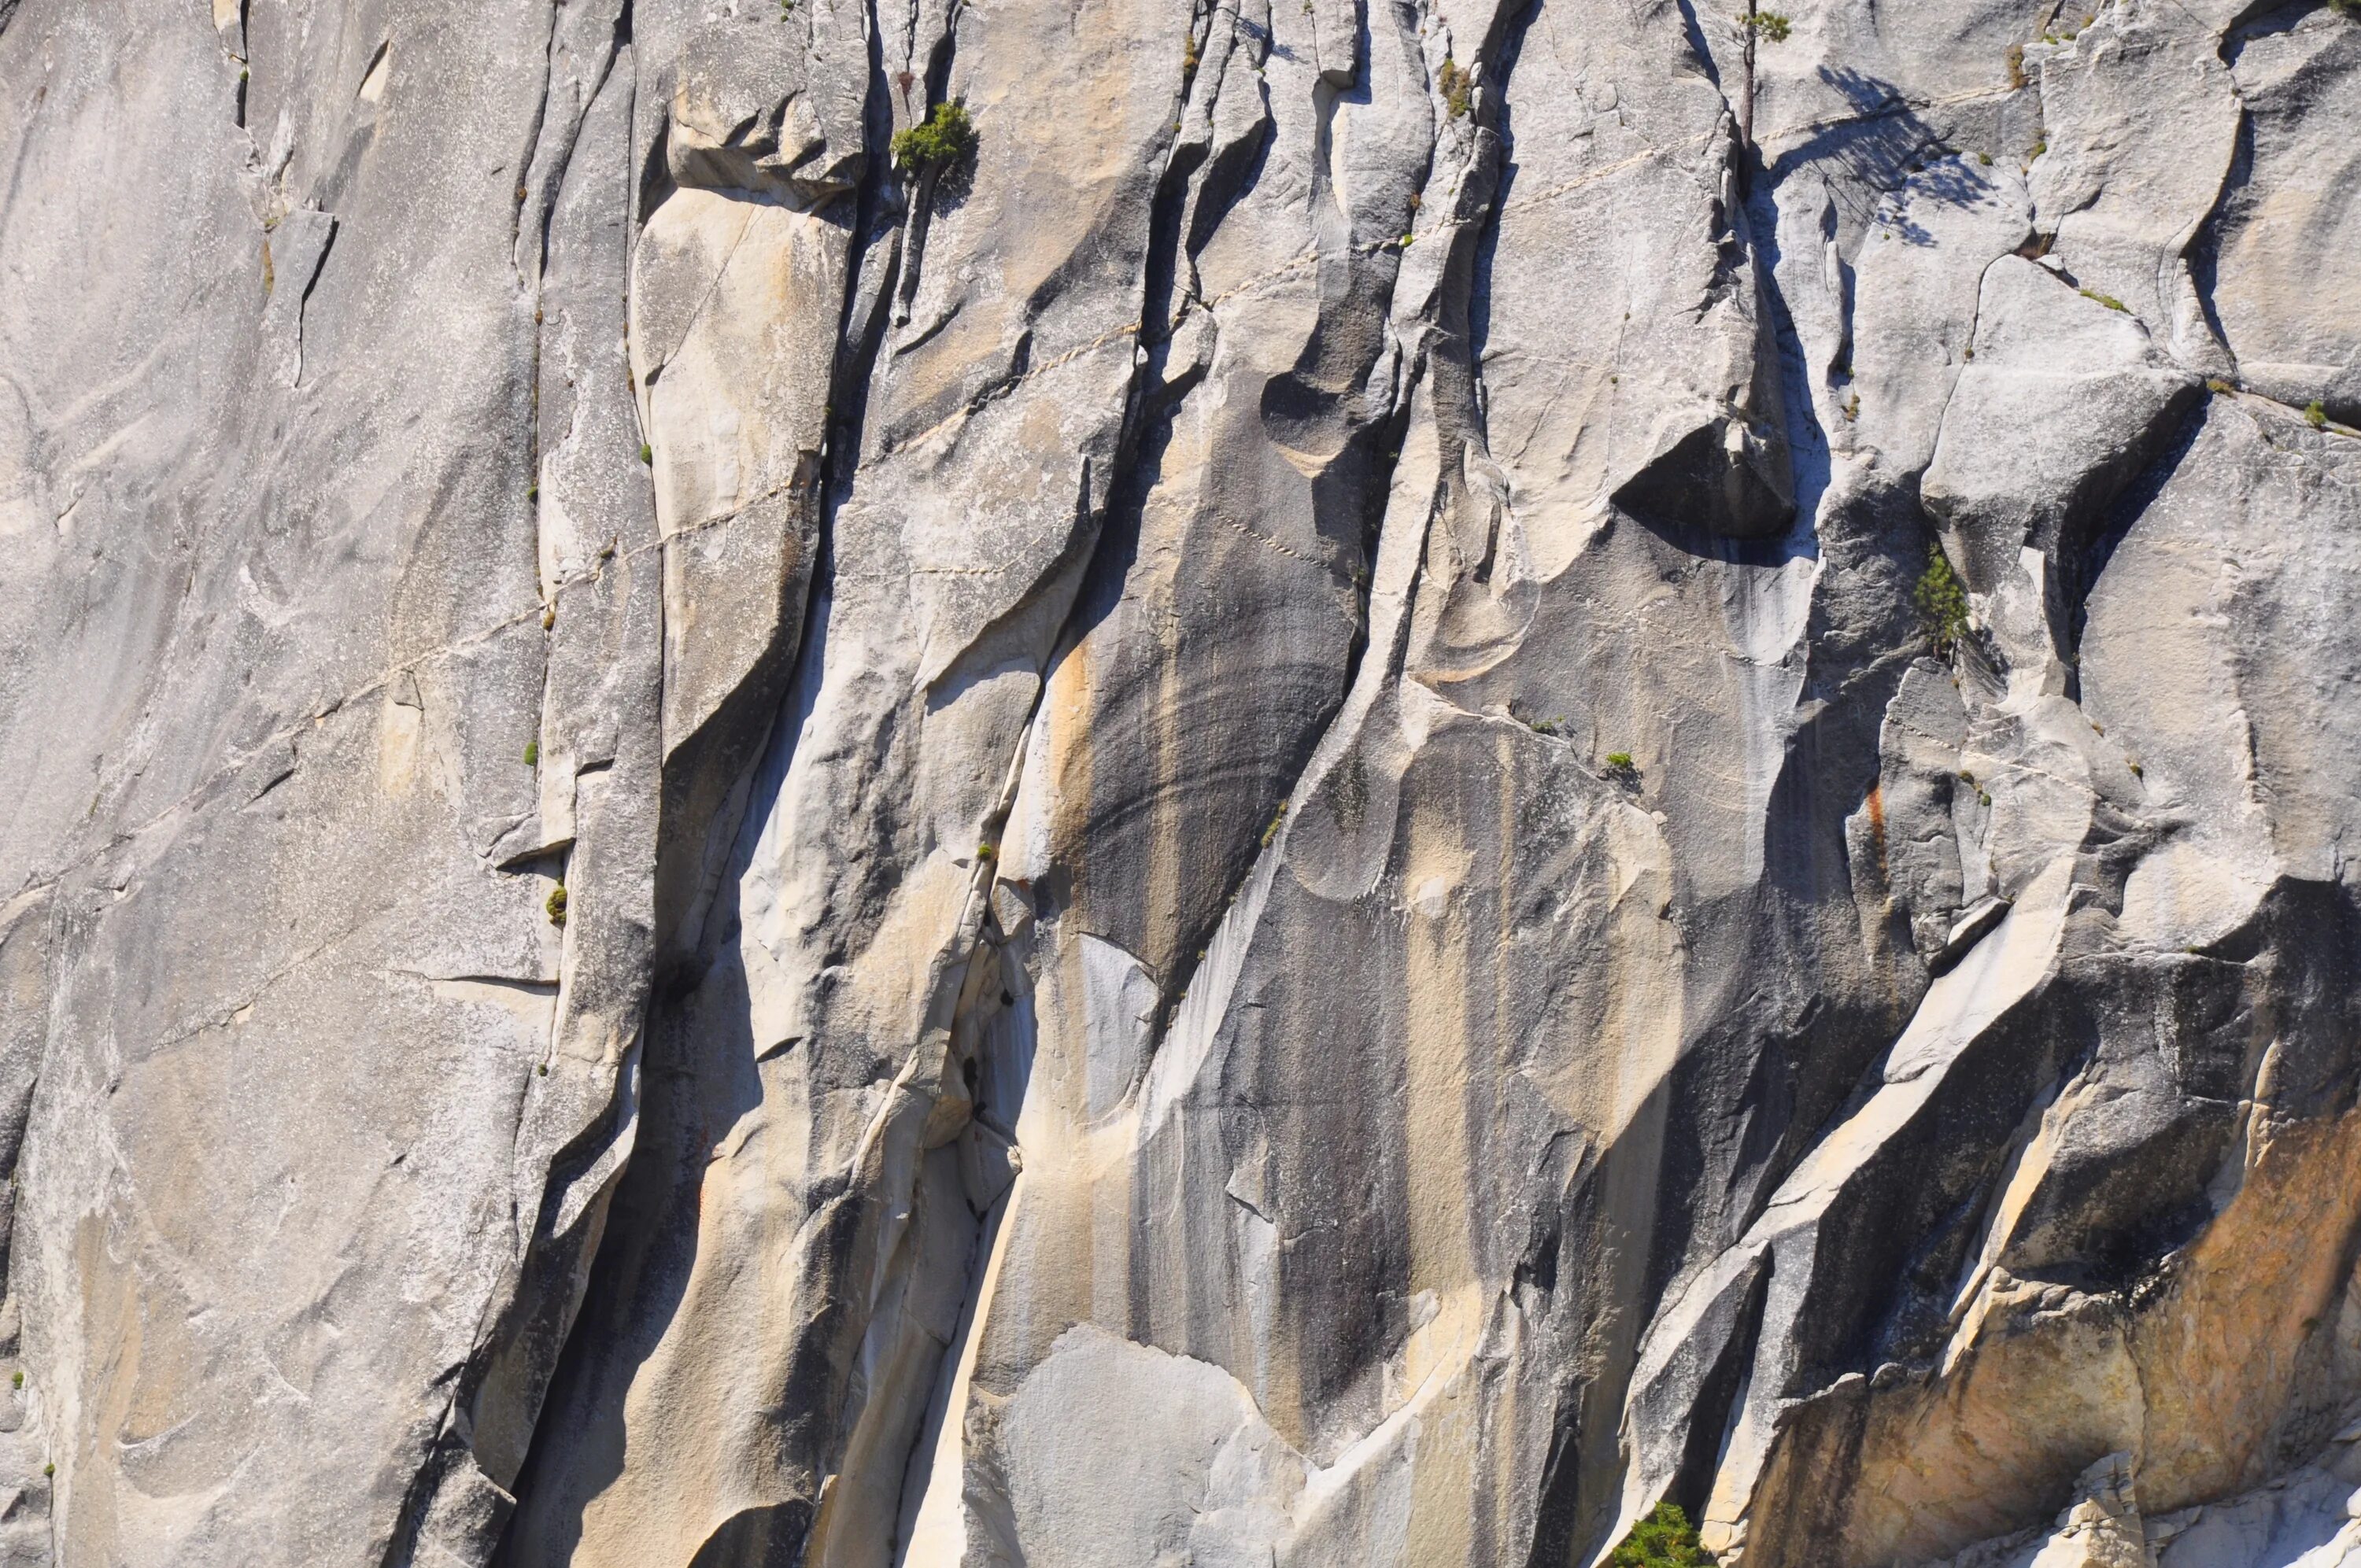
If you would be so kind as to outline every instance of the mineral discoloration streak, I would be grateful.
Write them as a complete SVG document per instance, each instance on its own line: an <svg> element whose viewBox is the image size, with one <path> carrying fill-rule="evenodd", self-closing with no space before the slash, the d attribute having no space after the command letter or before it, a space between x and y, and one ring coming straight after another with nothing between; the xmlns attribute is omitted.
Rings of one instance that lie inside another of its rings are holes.
<svg viewBox="0 0 2361 1568"><path fill-rule="evenodd" d="M0 1564L810 1568L1588 1568L1665 1500L1727 1568L2322 1568L2361 1561L2361 16L2314 1L2112 0L2092 8L1493 0L0 0ZM895 139L955 101L976 137L948 162Z"/></svg>

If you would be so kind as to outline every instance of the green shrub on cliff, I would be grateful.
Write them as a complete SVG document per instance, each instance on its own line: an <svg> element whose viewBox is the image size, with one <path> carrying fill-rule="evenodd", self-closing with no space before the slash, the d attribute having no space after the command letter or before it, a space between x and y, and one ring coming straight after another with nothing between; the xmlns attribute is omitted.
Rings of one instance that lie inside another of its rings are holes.
<svg viewBox="0 0 2361 1568"><path fill-rule="evenodd" d="M1946 557L1937 551L1916 587L1914 598L1938 655L1946 654L1966 637L1969 629L1968 606L1964 589Z"/></svg>
<svg viewBox="0 0 2361 1568"><path fill-rule="evenodd" d="M1676 1503L1661 1502L1653 1512L1637 1523L1622 1543L1607 1558L1608 1568L1714 1568L1714 1558L1699 1545L1697 1531Z"/></svg>
<svg viewBox="0 0 2361 1568"><path fill-rule="evenodd" d="M895 168L913 177L931 170L958 166L976 148L978 137L966 108L955 100L938 104L928 118L893 136L891 148Z"/></svg>

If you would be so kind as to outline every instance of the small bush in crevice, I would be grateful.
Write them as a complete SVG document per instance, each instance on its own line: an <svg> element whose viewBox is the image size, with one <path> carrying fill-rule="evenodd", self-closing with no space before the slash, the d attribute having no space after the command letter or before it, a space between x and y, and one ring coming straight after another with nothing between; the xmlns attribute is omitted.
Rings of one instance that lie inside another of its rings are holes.
<svg viewBox="0 0 2361 1568"><path fill-rule="evenodd" d="M1938 550L1931 557L1928 565L1915 587L1914 598L1937 654L1947 655L1965 638L1969 630L1968 608L1965 591L1945 555Z"/></svg>
<svg viewBox="0 0 2361 1568"><path fill-rule="evenodd" d="M1638 769L1631 754L1623 751L1608 753L1604 760L1606 776L1612 782L1628 785L1636 784L1639 779Z"/></svg>
<svg viewBox="0 0 2361 1568"><path fill-rule="evenodd" d="M2303 411L2303 418L2313 430L2323 430L2329 422L2323 401L2316 400L2309 403Z"/></svg>
<svg viewBox="0 0 2361 1568"><path fill-rule="evenodd" d="M1447 56L1438 71L1437 85L1444 98L1449 118L1455 120L1466 116L1470 110L1472 99L1472 81L1470 75L1456 65L1455 60Z"/></svg>
<svg viewBox="0 0 2361 1568"><path fill-rule="evenodd" d="M550 892L544 906L548 919L554 926L564 927L567 920L568 898L566 888L562 883Z"/></svg>
<svg viewBox="0 0 2361 1568"><path fill-rule="evenodd" d="M1792 19L1784 14L1770 11L1758 11L1749 17L1747 25L1757 37L1767 42L1778 43L1786 41L1792 36Z"/></svg>
<svg viewBox="0 0 2361 1568"><path fill-rule="evenodd" d="M522 761L524 765L531 767L537 766L539 760L539 751L537 740L527 742L523 750Z"/></svg>
<svg viewBox="0 0 2361 1568"><path fill-rule="evenodd" d="M1713 1568L1715 1559L1700 1546L1697 1530L1678 1505L1667 1501L1659 1504L1650 1514L1638 1522L1607 1560L1608 1568Z"/></svg>
<svg viewBox="0 0 2361 1568"><path fill-rule="evenodd" d="M894 135L890 147L895 169L914 179L928 171L958 169L965 164L977 148L978 137L964 104L953 99L936 105L927 119Z"/></svg>
<svg viewBox="0 0 2361 1568"><path fill-rule="evenodd" d="M2092 300L2109 309L2119 313L2129 313L2128 307L2117 298L2092 289L2082 288L2078 291L2084 297Z"/></svg>

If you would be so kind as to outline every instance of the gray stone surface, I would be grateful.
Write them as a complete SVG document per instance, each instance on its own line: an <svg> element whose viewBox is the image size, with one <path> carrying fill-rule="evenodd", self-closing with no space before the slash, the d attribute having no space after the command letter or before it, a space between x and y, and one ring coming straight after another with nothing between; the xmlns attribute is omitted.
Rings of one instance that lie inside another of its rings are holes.
<svg viewBox="0 0 2361 1568"><path fill-rule="evenodd" d="M1547 0L0 0L0 1563L1004 1568L1590 1565L1666 1499L1730 1568L2325 1568L2352 1562L2361 1420L2361 898L2349 848L2361 834L2361 262L2352 141L2361 21L2328 5L1814 5L1774 27L1736 4ZM892 139L957 100L977 142L949 166L896 160ZM1921 589L1940 560L1964 595L1948 624Z"/></svg>

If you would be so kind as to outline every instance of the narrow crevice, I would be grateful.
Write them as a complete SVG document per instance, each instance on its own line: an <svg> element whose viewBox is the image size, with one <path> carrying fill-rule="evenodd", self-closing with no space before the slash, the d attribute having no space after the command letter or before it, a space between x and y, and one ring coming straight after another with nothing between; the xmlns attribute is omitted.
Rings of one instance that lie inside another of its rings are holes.
<svg viewBox="0 0 2361 1568"><path fill-rule="evenodd" d="M1817 553L1816 518L1819 501L1832 477L1832 451L1828 433L1820 422L1815 383L1819 380L1779 282L1778 270L1782 258L1775 204L1776 181L1764 180L1744 198L1741 212L1731 215L1752 269L1756 306L1767 318L1769 346L1777 362L1769 368L1779 391L1795 513L1787 536L1804 553Z"/></svg>
<svg viewBox="0 0 2361 1568"><path fill-rule="evenodd" d="M785 765L776 737L796 733L796 711L816 691L829 624L837 510L849 494L861 456L863 422L901 258L899 194L884 153L892 125L879 27L868 28L869 93L863 129L872 152L856 190L839 200L851 229L844 293L837 312L837 353L814 496L816 535L805 601L796 608L799 636L760 663L715 718L735 712L750 725L759 704L763 721L734 757L716 775L726 787L691 794L685 777L697 737L678 747L666 766L656 872L659 886L676 884L673 908L659 908L658 962L642 1035L646 1086L639 1112L647 1132L627 1171L641 1187L668 1185L666 1168L682 1155L660 1133L680 1119L676 1102L696 1066L672 1060L681 1002L698 984L716 942L730 939L737 913L722 917L729 865L742 860L761 777ZM599 1347L587 1343L585 1331L608 1329L611 1304L626 1299L666 1210L621 1206L623 1170L615 1175L617 1204L590 1262L580 1310L560 1347L543 1414L574 1407L569 1392L600 1376ZM640 224L669 191L660 126L639 177ZM722 811L734 813L730 836L737 844L715 875L703 875L708 840ZM538 1423L516 1486L521 1503L541 1484L547 1456ZM742 1516L722 1536L770 1541L780 1522ZM814 1215L814 1230L842 1224L854 1212L840 1196ZM619 45L629 38L629 7L619 28Z"/></svg>
<svg viewBox="0 0 2361 1568"><path fill-rule="evenodd" d="M526 207L534 198L533 182L539 179L542 221L537 225L545 247L549 211L553 208L560 178L544 170L544 135L548 126L549 101L555 77L563 9L553 6L548 15L548 30L541 53L543 78L531 123L522 140L524 152L511 208L510 251L512 269L520 284L530 283L536 292L546 253L531 258L532 277L527 279L523 258L517 253L527 231ZM581 115L571 115L563 135L565 144L554 154L561 168L570 155L573 137L578 131ZM377 69L390 42L390 38L380 44L363 77Z"/></svg>
<svg viewBox="0 0 2361 1568"><path fill-rule="evenodd" d="M1466 309L1466 347L1470 385L1470 431L1489 453L1488 401L1484 389L1483 367L1490 336L1490 305L1493 278L1504 212L1510 204L1520 169L1515 155L1514 108L1509 89L1532 25L1541 11L1541 0L1531 0L1504 29L1492 75L1494 90L1485 96L1493 116L1491 128L1499 140L1499 171L1483 221L1476 228L1470 258Z"/></svg>
<svg viewBox="0 0 2361 1568"><path fill-rule="evenodd" d="M927 237L936 209L938 192L950 193L944 184L947 176L959 177L959 171L930 164L920 170L901 208L900 273L894 292L894 324L906 323L921 278ZM909 74L906 70L895 81L914 122L950 100L949 82L956 54L958 30L963 7L960 0L950 0L941 33L932 42L924 71L917 79L924 90L917 103L908 102ZM898 181L890 154L891 104L887 104L887 137L877 144L876 159L887 181Z"/></svg>
<svg viewBox="0 0 2361 1568"><path fill-rule="evenodd" d="M2059 554L2065 640L2059 651L2069 674L2068 699L2080 704L2081 647L2087 623L2089 599L2118 546L2169 481L2198 438L2209 416L2210 399L2197 399L2162 448L2091 521L2081 540L2060 539Z"/></svg>
<svg viewBox="0 0 2361 1568"><path fill-rule="evenodd" d="M2216 305L2222 229L2225 218L2242 201L2252 181L2255 157L2254 117L2241 100L2238 106L2239 120L2232 159L2210 209L2185 252L2191 283L2202 312L2206 327L2226 354L2233 353ZM2225 41L2224 57L2231 53Z"/></svg>

